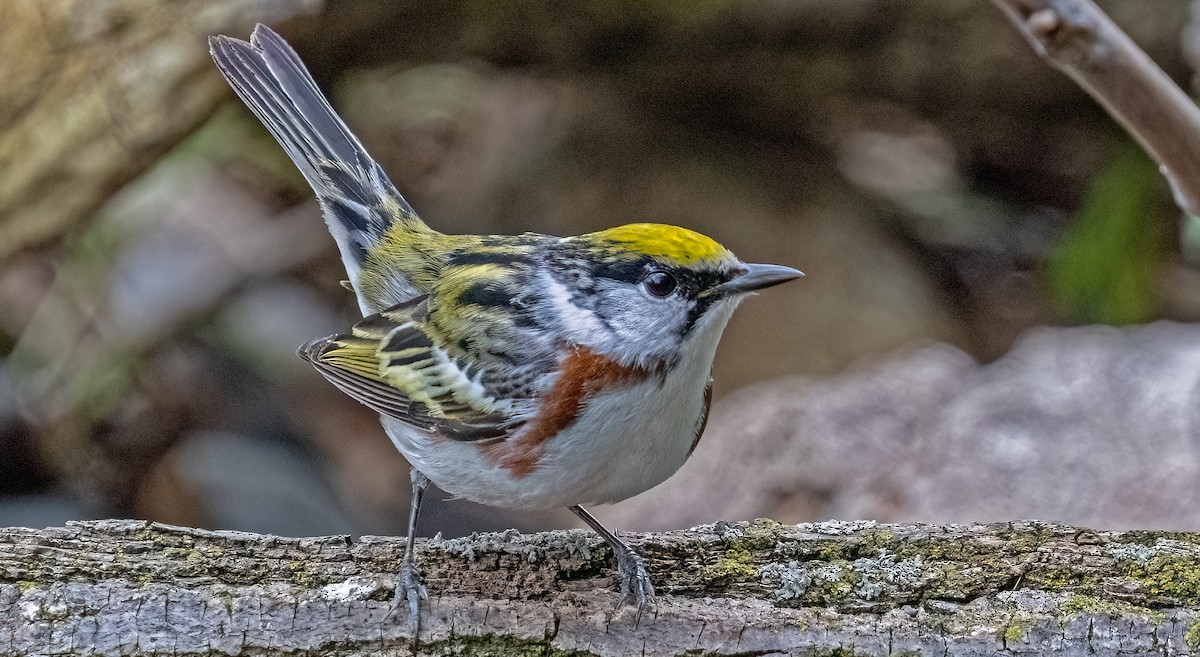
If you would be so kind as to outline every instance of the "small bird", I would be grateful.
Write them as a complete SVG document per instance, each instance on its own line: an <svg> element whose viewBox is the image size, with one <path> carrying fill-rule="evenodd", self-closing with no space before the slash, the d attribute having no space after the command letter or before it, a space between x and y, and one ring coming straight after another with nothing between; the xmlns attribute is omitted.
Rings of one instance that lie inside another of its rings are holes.
<svg viewBox="0 0 1200 657"><path fill-rule="evenodd" d="M748 294L804 275L784 266L743 263L713 239L679 226L637 223L572 237L541 235L447 235L431 229L418 216L332 108L293 49L273 30L258 24L248 42L224 36L210 37L210 52L225 79L291 157L314 190L364 316L349 332L311 341L298 352L336 387L380 414L386 434L411 465L412 494L406 547L396 586L395 605L408 604L412 622L420 626L420 602L428 596L414 557L414 534L423 495L430 481L453 496L489 505L517 509L569 508L604 539L613 551L621 578L618 606L634 603L638 617L654 602L654 590L641 557L580 505L617 502L652 488L672 475L693 452L705 427L711 399L711 370L717 343L733 311Z"/></svg>

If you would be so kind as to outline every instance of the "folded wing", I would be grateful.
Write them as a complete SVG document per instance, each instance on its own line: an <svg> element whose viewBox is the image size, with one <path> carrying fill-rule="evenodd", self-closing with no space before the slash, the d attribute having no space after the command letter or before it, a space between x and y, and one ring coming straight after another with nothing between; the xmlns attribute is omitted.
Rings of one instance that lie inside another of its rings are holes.
<svg viewBox="0 0 1200 657"><path fill-rule="evenodd" d="M336 387L373 410L411 425L456 441L475 441L501 439L509 435L520 423L511 419L512 402L489 396L480 383L430 340L422 326L428 298L423 296L368 317L356 324L350 333L331 336L310 342L301 348L299 353Z"/></svg>

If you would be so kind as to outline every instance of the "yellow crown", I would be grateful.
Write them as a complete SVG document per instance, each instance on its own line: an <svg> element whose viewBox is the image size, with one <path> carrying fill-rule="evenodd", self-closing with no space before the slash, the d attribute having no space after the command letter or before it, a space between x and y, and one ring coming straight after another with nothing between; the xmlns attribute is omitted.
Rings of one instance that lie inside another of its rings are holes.
<svg viewBox="0 0 1200 657"><path fill-rule="evenodd" d="M704 265L715 265L734 258L733 254L719 243L704 235L678 226L647 223L638 223L620 226L597 232L584 237L602 243L607 243L650 256L668 263L686 267L694 267Z"/></svg>

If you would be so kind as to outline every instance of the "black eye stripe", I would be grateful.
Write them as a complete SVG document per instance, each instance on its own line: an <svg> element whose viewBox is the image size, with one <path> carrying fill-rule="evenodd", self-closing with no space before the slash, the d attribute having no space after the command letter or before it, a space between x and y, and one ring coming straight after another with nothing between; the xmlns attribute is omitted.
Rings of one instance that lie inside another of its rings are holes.
<svg viewBox="0 0 1200 657"><path fill-rule="evenodd" d="M618 260L598 264L594 270L594 276L602 278L607 278L628 283L635 284L641 280L652 263L651 259Z"/></svg>
<svg viewBox="0 0 1200 657"><path fill-rule="evenodd" d="M717 270L692 270L681 268L667 267L650 258L604 263L594 266L593 275L598 278L605 278L637 285L644 284L648 276L656 272L661 272L670 276L674 279L677 288L683 288L685 296L694 297L702 291L728 281L731 277L730 273Z"/></svg>
<svg viewBox="0 0 1200 657"><path fill-rule="evenodd" d="M671 266L648 256L618 257L596 259L587 252L576 248L564 249L560 252L551 254L549 261L559 267L558 276L568 287L591 290L592 286L586 284L586 278L607 279L639 286L650 272L659 271L671 274L686 297L694 298L702 291L726 282L733 277L734 272L723 266L712 269L693 269ZM572 271L586 271L591 275L581 279L571 276Z"/></svg>

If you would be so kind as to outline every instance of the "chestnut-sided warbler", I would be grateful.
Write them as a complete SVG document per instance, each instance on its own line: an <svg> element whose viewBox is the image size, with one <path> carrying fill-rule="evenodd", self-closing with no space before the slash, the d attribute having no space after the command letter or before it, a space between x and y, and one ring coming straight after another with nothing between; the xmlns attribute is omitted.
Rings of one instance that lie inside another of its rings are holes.
<svg viewBox="0 0 1200 657"><path fill-rule="evenodd" d="M422 496L430 481L454 496L494 506L522 509L567 507L603 537L614 553L621 577L620 604L635 603L639 615L653 600L654 591L640 556L579 505L617 502L655 486L673 474L695 449L706 422L711 397L710 373L717 343L735 307L750 292L802 276L801 272L783 266L746 264L712 239L681 227L637 223L564 239L545 235L445 235L424 224L328 103L294 51L277 33L259 24L248 42L222 36L210 38L211 55L234 90L280 143L314 189L365 317L347 333L315 340L299 350L334 385L380 414L385 431L412 466L412 496L407 541L394 600L408 603L413 622L419 622L419 601L428 597L414 560L413 539Z"/></svg>

